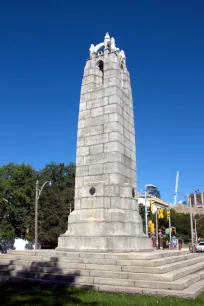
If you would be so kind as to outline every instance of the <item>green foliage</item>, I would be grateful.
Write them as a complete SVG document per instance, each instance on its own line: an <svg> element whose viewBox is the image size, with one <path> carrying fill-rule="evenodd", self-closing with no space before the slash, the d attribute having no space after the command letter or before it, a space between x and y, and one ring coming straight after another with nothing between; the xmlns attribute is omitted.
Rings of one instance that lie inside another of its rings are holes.
<svg viewBox="0 0 204 306"><path fill-rule="evenodd" d="M188 242L191 236L190 219L190 215L188 214L178 213L172 209L171 210L171 225L175 227L176 227L176 232L177 236L179 236L184 239L185 242Z"/></svg>
<svg viewBox="0 0 204 306"><path fill-rule="evenodd" d="M194 217L198 220L197 223L197 227L198 237L202 238L203 240L204 236L204 215L203 218L199 215L197 215Z"/></svg>
<svg viewBox="0 0 204 306"><path fill-rule="evenodd" d="M3 219L2 221L1 219L0 226L0 238L1 238L5 240L10 240L14 238L15 236L15 231L13 227L8 221Z"/></svg>
<svg viewBox="0 0 204 306"><path fill-rule="evenodd" d="M187 243L191 241L191 237L182 233L180 233L176 235L180 237L178 238L180 238L185 242Z"/></svg>
<svg viewBox="0 0 204 306"><path fill-rule="evenodd" d="M80 306L84 305L95 306L156 306L154 305L163 306L204 306L204 295L202 295L193 300L189 300L166 297L155 297L140 295L134 295L123 293L109 293L98 291L88 290L76 288L68 288L68 286L48 284L44 284L42 285L37 283L23 281L23 282L0 282L1 300L1 305L8 306L6 305L13 306L21 305L28 306L34 305L41 306L54 306L58 305L65 306Z"/></svg>
<svg viewBox="0 0 204 306"><path fill-rule="evenodd" d="M39 239L56 242L59 235L65 232L67 225L67 217L69 213L69 204L70 202L73 210L74 203L75 166L72 162L68 165L51 163L45 166L45 168L39 171L36 171L29 165L22 164L18 165L12 163L0 167L0 234L4 239L8 239L13 236L25 238L31 241L34 240L35 201L35 192L36 180L39 179L39 188L47 181L53 181L51 188L47 183L39 197Z"/></svg>
<svg viewBox="0 0 204 306"><path fill-rule="evenodd" d="M171 225L175 227L176 227L177 236L181 238L186 242L190 241L191 234L190 221L190 215L188 214L178 213L172 209L171 212ZM165 214L164 218L158 220L159 229L161 229L165 232L165 229L169 227L169 222ZM198 237L199 236L204 238L204 218L197 222L198 233ZM139 213L142 218L144 226L145 218L145 208L146 207L141 204L139 206ZM148 214L148 220L152 220L155 225L156 221L155 215L150 212ZM198 219L201 216L197 216Z"/></svg>
<svg viewBox="0 0 204 306"><path fill-rule="evenodd" d="M144 205L140 203L139 206L139 213L143 221L145 221L145 206Z"/></svg>
<svg viewBox="0 0 204 306"><path fill-rule="evenodd" d="M67 217L69 213L71 204L72 210L74 207L74 195L75 173L75 165L71 163L67 167L63 163L58 165L54 163L48 165L42 170L40 174L40 178L41 182L48 180L53 181L52 187L47 186L43 191L39 203L39 236L40 240L46 240L56 242L59 235L65 232L67 228Z"/></svg>
<svg viewBox="0 0 204 306"><path fill-rule="evenodd" d="M0 167L0 202L1 208L0 213L1 227L5 219L14 230L17 237L24 237L27 227L29 216L31 212L34 208L34 201L35 183L37 172L29 165L22 164L18 165L12 163ZM5 198L8 202L2 199Z"/></svg>

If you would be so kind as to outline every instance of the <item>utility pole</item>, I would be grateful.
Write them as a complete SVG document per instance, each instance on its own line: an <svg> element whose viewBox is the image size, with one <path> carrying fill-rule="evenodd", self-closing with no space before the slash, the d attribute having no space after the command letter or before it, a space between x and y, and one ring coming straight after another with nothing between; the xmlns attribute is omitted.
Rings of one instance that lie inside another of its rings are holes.
<svg viewBox="0 0 204 306"><path fill-rule="evenodd" d="M52 183L51 181L47 181L43 184L41 188L39 188L39 183L37 179L36 181L36 185L35 202L35 250L39 249L38 248L38 201L41 193L44 187L47 183L48 183L51 187Z"/></svg>
<svg viewBox="0 0 204 306"><path fill-rule="evenodd" d="M146 184L145 186L145 232L147 237L148 235L148 216L147 207L146 192Z"/></svg>
<svg viewBox="0 0 204 306"><path fill-rule="evenodd" d="M159 246L158 235L158 211L156 211L156 248L157 250Z"/></svg>
<svg viewBox="0 0 204 306"><path fill-rule="evenodd" d="M191 199L189 202L189 195L186 196L186 201L187 205L190 204L190 219L191 233L191 237L192 249L193 254L194 252L194 240L193 225L193 221L192 208Z"/></svg>
<svg viewBox="0 0 204 306"><path fill-rule="evenodd" d="M35 250L39 249L38 248L38 206L39 190L39 183L37 179L36 181L36 187L35 202Z"/></svg>
<svg viewBox="0 0 204 306"><path fill-rule="evenodd" d="M169 204L169 241L170 239L169 243L169 247L170 249L171 237L171 219L170 206L170 202Z"/></svg>
<svg viewBox="0 0 204 306"><path fill-rule="evenodd" d="M197 228L197 221L195 217L195 241L197 246L198 241Z"/></svg>

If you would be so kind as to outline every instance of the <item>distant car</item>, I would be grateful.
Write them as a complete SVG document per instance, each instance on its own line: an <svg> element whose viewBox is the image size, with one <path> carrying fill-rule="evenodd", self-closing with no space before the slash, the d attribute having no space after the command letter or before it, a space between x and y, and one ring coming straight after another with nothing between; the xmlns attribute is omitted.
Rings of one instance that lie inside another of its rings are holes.
<svg viewBox="0 0 204 306"><path fill-rule="evenodd" d="M198 243L198 245L196 247L196 251L199 252L204 252L204 242L202 242Z"/></svg>

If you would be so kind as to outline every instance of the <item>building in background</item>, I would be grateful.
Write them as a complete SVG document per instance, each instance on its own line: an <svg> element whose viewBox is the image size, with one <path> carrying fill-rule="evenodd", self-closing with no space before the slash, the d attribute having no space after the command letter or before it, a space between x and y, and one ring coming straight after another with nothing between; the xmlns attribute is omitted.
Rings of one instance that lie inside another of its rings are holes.
<svg viewBox="0 0 204 306"><path fill-rule="evenodd" d="M187 205L181 203L179 203L173 206L171 206L171 209L177 212L177 213L190 214L190 207L191 206ZM195 205L192 209L192 213L194 216L197 215L204 215L204 204L202 208L202 206L197 206Z"/></svg>
<svg viewBox="0 0 204 306"><path fill-rule="evenodd" d="M161 197L160 191L158 190L156 186L152 184L148 184L147 186L146 184L146 195L152 196L156 197L160 199Z"/></svg>
<svg viewBox="0 0 204 306"><path fill-rule="evenodd" d="M167 209L168 209L170 204L168 202L164 201L161 199L157 197L151 195L147 195L146 197L146 201L147 207L150 207L150 202L154 202L154 205L160 208ZM145 206L145 195L141 194L138 194L138 205L143 204L141 205Z"/></svg>
<svg viewBox="0 0 204 306"><path fill-rule="evenodd" d="M189 196L189 203L193 206L203 206L204 204L204 193L200 193L198 189L195 193L191 193Z"/></svg>

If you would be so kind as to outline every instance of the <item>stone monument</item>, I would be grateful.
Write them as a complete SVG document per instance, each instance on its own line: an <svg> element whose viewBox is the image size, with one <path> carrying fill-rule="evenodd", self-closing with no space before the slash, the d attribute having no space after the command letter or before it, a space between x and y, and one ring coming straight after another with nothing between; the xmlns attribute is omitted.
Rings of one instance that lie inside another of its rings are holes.
<svg viewBox="0 0 204 306"><path fill-rule="evenodd" d="M87 61L85 66L81 89L77 144L76 176L75 187L75 203L74 210L68 217L68 230L59 237L57 250L70 251L111 252L127 252L143 250L151 250L151 240L144 235L141 217L138 212L136 181L136 159L135 136L133 105L129 73L126 66L126 59L124 51L116 47L114 38L110 38L108 32L102 43L90 46L90 57Z"/></svg>

